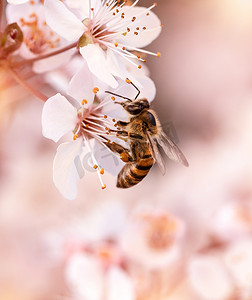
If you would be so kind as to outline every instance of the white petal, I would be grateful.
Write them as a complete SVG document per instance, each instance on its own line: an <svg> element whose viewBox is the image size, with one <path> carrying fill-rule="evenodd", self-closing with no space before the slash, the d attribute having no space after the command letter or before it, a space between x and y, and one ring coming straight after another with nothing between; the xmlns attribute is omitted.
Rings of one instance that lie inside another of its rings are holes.
<svg viewBox="0 0 252 300"><path fill-rule="evenodd" d="M97 141L95 139L94 146L94 155L96 159L100 166L102 166L106 172L108 172L114 176L117 176L120 171L124 165L124 164L118 155L113 154L108 148L102 145ZM118 139L121 145L122 141ZM118 142L118 141L117 141L113 139L113 141Z"/></svg>
<svg viewBox="0 0 252 300"><path fill-rule="evenodd" d="M213 256L209 256L208 255L195 257L190 263L189 268L189 278L190 282L195 290L203 299L216 300L223 300L227 299L232 295L233 291L233 285L224 267L221 263L217 258Z"/></svg>
<svg viewBox="0 0 252 300"><path fill-rule="evenodd" d="M56 142L65 134L74 130L76 125L77 117L77 112L76 110L65 97L58 93L48 99L44 105L42 113L42 132L45 137L51 139Z"/></svg>
<svg viewBox="0 0 252 300"><path fill-rule="evenodd" d="M151 43L155 39L157 38L161 31L161 24L159 19L151 10L147 16L145 7L137 7L131 8L124 6L125 18L130 18L136 16L136 20L134 22L130 22L127 26L130 30L126 36L122 35L118 38L118 42L129 46L136 47L144 47ZM140 28L138 35L135 35L136 27ZM143 27L146 27L146 30L142 30ZM143 12L141 15L137 16L137 15Z"/></svg>
<svg viewBox="0 0 252 300"><path fill-rule="evenodd" d="M66 267L66 271L65 275L67 281L77 295L86 300L100 300L102 299L104 287L103 282L103 273L100 265L98 261L94 259L91 255L89 255L82 253L84 254L76 254L72 256L68 263Z"/></svg>
<svg viewBox="0 0 252 300"><path fill-rule="evenodd" d="M244 287L251 287L252 281L252 240L250 239L247 239L236 242L234 242L228 249L226 254L225 255L225 261L228 268L234 278L239 286Z"/></svg>
<svg viewBox="0 0 252 300"><path fill-rule="evenodd" d="M136 295L134 289L133 281L132 280L127 273L120 269L116 267L112 267L108 272L106 277L107 299L110 300L132 300L136 299Z"/></svg>
<svg viewBox="0 0 252 300"><path fill-rule="evenodd" d="M75 141L70 142L61 144L58 148L54 159L53 170L53 179L56 186L63 196L68 199L71 200L75 199L77 195L77 182L80 177L78 170L76 159L80 154L82 150L83 142L80 138Z"/></svg>
<svg viewBox="0 0 252 300"><path fill-rule="evenodd" d="M35 62L33 66L33 71L37 73L42 73L50 71L59 67L63 65L64 64L69 63L69 61L72 56L76 50L75 49L71 49L67 51L66 51L55 56L40 60Z"/></svg>
<svg viewBox="0 0 252 300"><path fill-rule="evenodd" d="M62 2L58 0L45 0L45 15L47 24L57 33L64 38L69 41L77 41L81 37L84 32L86 28L82 22L71 12L70 12Z"/></svg>
<svg viewBox="0 0 252 300"><path fill-rule="evenodd" d="M27 2L28 2L28 0L7 0L8 3L15 4L21 4Z"/></svg>
<svg viewBox="0 0 252 300"><path fill-rule="evenodd" d="M85 99L87 100L87 107L90 107L93 103L94 99L94 95L93 91L94 85L92 77L93 75L90 71L88 67L86 62L84 60L82 68L74 75L70 82L67 92L69 95L75 99L81 104L82 100Z"/></svg>
<svg viewBox="0 0 252 300"><path fill-rule="evenodd" d="M80 52L81 54L85 59L91 72L100 80L106 83L113 88L117 87L117 82L111 73L110 68L110 67L107 62L106 55L106 53L102 50L98 44L90 44L88 45L80 48Z"/></svg>

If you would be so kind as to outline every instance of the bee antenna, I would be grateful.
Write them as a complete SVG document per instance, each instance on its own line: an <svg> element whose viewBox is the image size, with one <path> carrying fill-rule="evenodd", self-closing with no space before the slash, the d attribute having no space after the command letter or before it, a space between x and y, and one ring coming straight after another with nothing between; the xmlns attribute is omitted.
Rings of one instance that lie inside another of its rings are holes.
<svg viewBox="0 0 252 300"><path fill-rule="evenodd" d="M115 96L116 96L120 97L129 101L132 102L132 100L131 99L124 96L122 96L118 94L108 91L106 91L104 92Z"/></svg>
<svg viewBox="0 0 252 300"><path fill-rule="evenodd" d="M127 78L126 81L130 83L138 92L135 98L133 99L136 100L137 99L140 93L140 90L138 88L132 81Z"/></svg>

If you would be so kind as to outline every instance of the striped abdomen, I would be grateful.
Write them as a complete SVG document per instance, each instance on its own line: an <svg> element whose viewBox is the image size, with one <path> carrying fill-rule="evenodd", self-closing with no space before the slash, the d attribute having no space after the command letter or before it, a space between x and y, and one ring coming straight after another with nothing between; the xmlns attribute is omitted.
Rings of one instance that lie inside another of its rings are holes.
<svg viewBox="0 0 252 300"><path fill-rule="evenodd" d="M128 188L133 186L140 182L148 173L150 169L154 163L154 160L151 154L149 154L142 157L142 158L137 161L133 163L127 163L122 169L118 175L117 182L117 187L122 188Z"/></svg>

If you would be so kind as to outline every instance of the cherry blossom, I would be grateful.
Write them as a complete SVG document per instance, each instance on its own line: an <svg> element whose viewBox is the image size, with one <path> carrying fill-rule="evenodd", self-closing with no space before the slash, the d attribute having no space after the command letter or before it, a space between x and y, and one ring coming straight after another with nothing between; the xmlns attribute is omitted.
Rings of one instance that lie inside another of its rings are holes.
<svg viewBox="0 0 252 300"><path fill-rule="evenodd" d="M55 50L60 49L69 45L69 42L61 38L58 34L54 33L46 23L45 19L44 6L40 1L36 0L37 1L31 1L18 5L8 4L6 10L8 22L17 22L24 34L24 40L19 50L19 54L26 59L33 59L39 57L37 56L48 54ZM53 56L40 60L34 62L33 69L35 72L40 73L48 71L56 68L67 62L71 57L75 51L75 49L68 49L68 50Z"/></svg>
<svg viewBox="0 0 252 300"><path fill-rule="evenodd" d="M117 76L123 79L127 77L133 80L125 66L125 62L129 62L137 68L141 68L141 64L134 62L138 60L144 61L146 60L131 51L160 56L160 53L154 53L141 49L151 43L159 34L161 30L160 19L150 10L156 6L153 4L150 8L138 7L136 5L139 1L135 1L131 6L123 5L119 5L117 1L113 0L107 1L89 1L88 10L87 9L87 1L84 1L82 6L80 1L75 2L80 5L82 10L75 14L62 1L54 0L45 0L45 14L47 24L59 35L70 42L78 42L79 51L87 62L90 70L102 81L114 88L117 86L117 82L113 76ZM74 3L71 0L68 4Z"/></svg>
<svg viewBox="0 0 252 300"><path fill-rule="evenodd" d="M96 93L98 92L98 88L94 86L90 72L86 68L85 73L86 77L83 78L86 84L81 86L77 84L74 77L70 84L68 94L74 98L78 104L74 106L70 103L68 99L59 93L49 98L45 103L42 114L42 127L44 136L56 142L63 136L68 133L73 132L72 142L62 143L58 148L54 161L53 172L53 177L55 185L66 198L71 199L75 198L77 194L77 179L82 176L78 172L78 167L76 163L77 156L81 162L81 156L84 152L84 144L91 154L94 168L96 169L103 188L105 188L101 175L104 171L98 164L92 153L91 147L89 139L93 137L98 139L102 139L102 135L106 135L106 130L107 124L113 125L113 122L102 113L102 104L93 107L93 103Z"/></svg>
<svg viewBox="0 0 252 300"><path fill-rule="evenodd" d="M178 261L181 254L180 241L184 234L185 229L184 222L163 210L142 209L140 213L140 207L139 211L134 213L131 219L126 227L124 232L122 235L121 243L123 251L128 258L135 262L137 262L150 269L157 269L164 268Z"/></svg>
<svg viewBox="0 0 252 300"><path fill-rule="evenodd" d="M71 256L68 261L66 267L65 275L67 282L75 295L81 299L92 300L99 300L105 298L109 300L115 300L119 299L126 300L132 300L136 299L133 282L129 275L122 269L114 259L114 255L110 248L104 249L98 252L90 254L83 252L76 253Z"/></svg>

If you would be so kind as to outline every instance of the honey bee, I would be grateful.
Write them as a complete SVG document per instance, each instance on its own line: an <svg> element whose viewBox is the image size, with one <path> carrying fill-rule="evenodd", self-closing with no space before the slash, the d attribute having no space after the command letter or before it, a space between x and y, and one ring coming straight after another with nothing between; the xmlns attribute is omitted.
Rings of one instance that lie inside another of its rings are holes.
<svg viewBox="0 0 252 300"><path fill-rule="evenodd" d="M128 188L133 186L140 182L148 173L155 161L157 163L163 175L165 174L165 165L157 146L157 142L161 146L166 154L169 158L186 166L190 165L180 149L178 147L163 131L157 115L150 107L149 101L145 98L137 99L140 93L139 89L130 81L126 81L131 84L136 88L138 92L134 100L128 98L108 91L105 92L122 98L127 100L120 102L115 102L123 107L129 115L129 122L118 121L116 124L118 130L110 130L116 133L117 136L124 139L129 143L130 149L128 149L117 143L108 141L104 143L110 150L120 155L121 160L126 163L118 174L117 181L117 187L122 188Z"/></svg>

